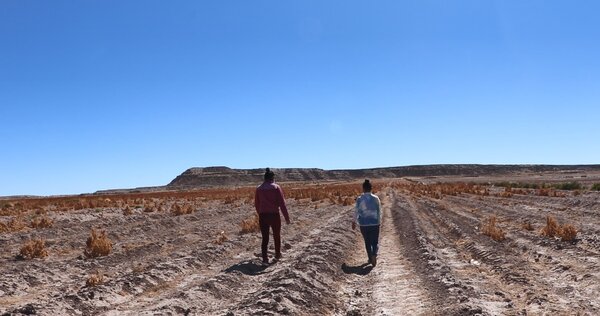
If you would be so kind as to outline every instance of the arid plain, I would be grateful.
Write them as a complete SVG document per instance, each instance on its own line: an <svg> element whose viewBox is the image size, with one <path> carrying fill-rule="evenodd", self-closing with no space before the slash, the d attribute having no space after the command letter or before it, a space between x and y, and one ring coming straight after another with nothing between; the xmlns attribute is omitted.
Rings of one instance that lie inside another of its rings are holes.
<svg viewBox="0 0 600 316"><path fill-rule="evenodd" d="M360 233L351 229L353 203L360 190L359 180L281 182L293 224L283 226L283 260L265 268L259 265L260 234L256 230L253 203L254 186L245 184L183 189L111 192L76 196L0 198L0 314L77 315L319 315L596 315L600 313L600 193L600 171L555 171L489 175L416 176L374 179L375 191L382 200L384 210L378 265L374 268L367 264Z"/></svg>

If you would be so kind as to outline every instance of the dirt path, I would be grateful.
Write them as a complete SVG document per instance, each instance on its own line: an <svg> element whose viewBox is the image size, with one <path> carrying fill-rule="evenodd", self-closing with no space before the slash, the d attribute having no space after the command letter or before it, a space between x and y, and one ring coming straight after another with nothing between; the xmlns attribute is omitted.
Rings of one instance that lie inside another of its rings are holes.
<svg viewBox="0 0 600 316"><path fill-rule="evenodd" d="M392 211L395 201L391 191L387 191L385 195L381 196L383 208L383 216L380 234L378 261L377 266L366 265L367 258L360 232L356 234L355 246L349 260L349 266L353 266L352 273L348 274L347 283L343 288L348 300L348 310L352 313L360 313L364 315L423 315L428 313L427 309L429 298L425 288L417 277L410 261L400 254L407 253L401 242L402 238L393 220Z"/></svg>

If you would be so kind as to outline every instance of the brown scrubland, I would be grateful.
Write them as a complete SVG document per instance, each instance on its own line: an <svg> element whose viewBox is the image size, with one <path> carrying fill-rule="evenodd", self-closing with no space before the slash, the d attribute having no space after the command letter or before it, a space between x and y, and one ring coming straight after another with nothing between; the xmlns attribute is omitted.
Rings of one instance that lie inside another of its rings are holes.
<svg viewBox="0 0 600 316"><path fill-rule="evenodd" d="M282 183L292 222L282 227L283 259L267 267L260 266L260 233L254 207L254 186L232 186L151 192L131 192L52 197L0 199L0 314L33 312L43 315L74 314L106 314L243 315L251 314L332 315L410 314L423 315L518 315L567 314L594 315L600 313L600 193L592 186L577 186L574 181L544 185L521 176L518 180L476 177L466 178L447 176L374 179L374 193L380 196L383 208L378 265L374 268L367 264L360 233L351 229L352 211L355 199L361 192L360 181ZM274 256L271 240L269 255Z"/></svg>

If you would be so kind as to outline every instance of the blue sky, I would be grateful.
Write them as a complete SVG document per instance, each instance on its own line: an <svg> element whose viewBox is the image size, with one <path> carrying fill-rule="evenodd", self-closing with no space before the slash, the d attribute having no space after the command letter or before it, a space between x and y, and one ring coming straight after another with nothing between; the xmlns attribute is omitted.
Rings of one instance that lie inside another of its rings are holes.
<svg viewBox="0 0 600 316"><path fill-rule="evenodd" d="M223 165L238 168L281 167L358 168L441 163L519 163L580 164L599 163L600 73L600 4L596 1L131 1L52 1L4 0L0 2L0 195L29 194L47 195L92 192L100 189L163 185L189 167Z"/></svg>

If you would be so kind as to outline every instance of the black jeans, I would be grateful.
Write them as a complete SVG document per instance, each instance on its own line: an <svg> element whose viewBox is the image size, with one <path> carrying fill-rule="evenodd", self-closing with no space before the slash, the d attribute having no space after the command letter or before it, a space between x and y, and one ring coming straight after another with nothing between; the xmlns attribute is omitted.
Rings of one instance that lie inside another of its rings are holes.
<svg viewBox="0 0 600 316"><path fill-rule="evenodd" d="M378 244L380 225L373 226L361 226L360 229L363 236L366 248L367 254L370 260L372 256L377 256L378 250Z"/></svg>

